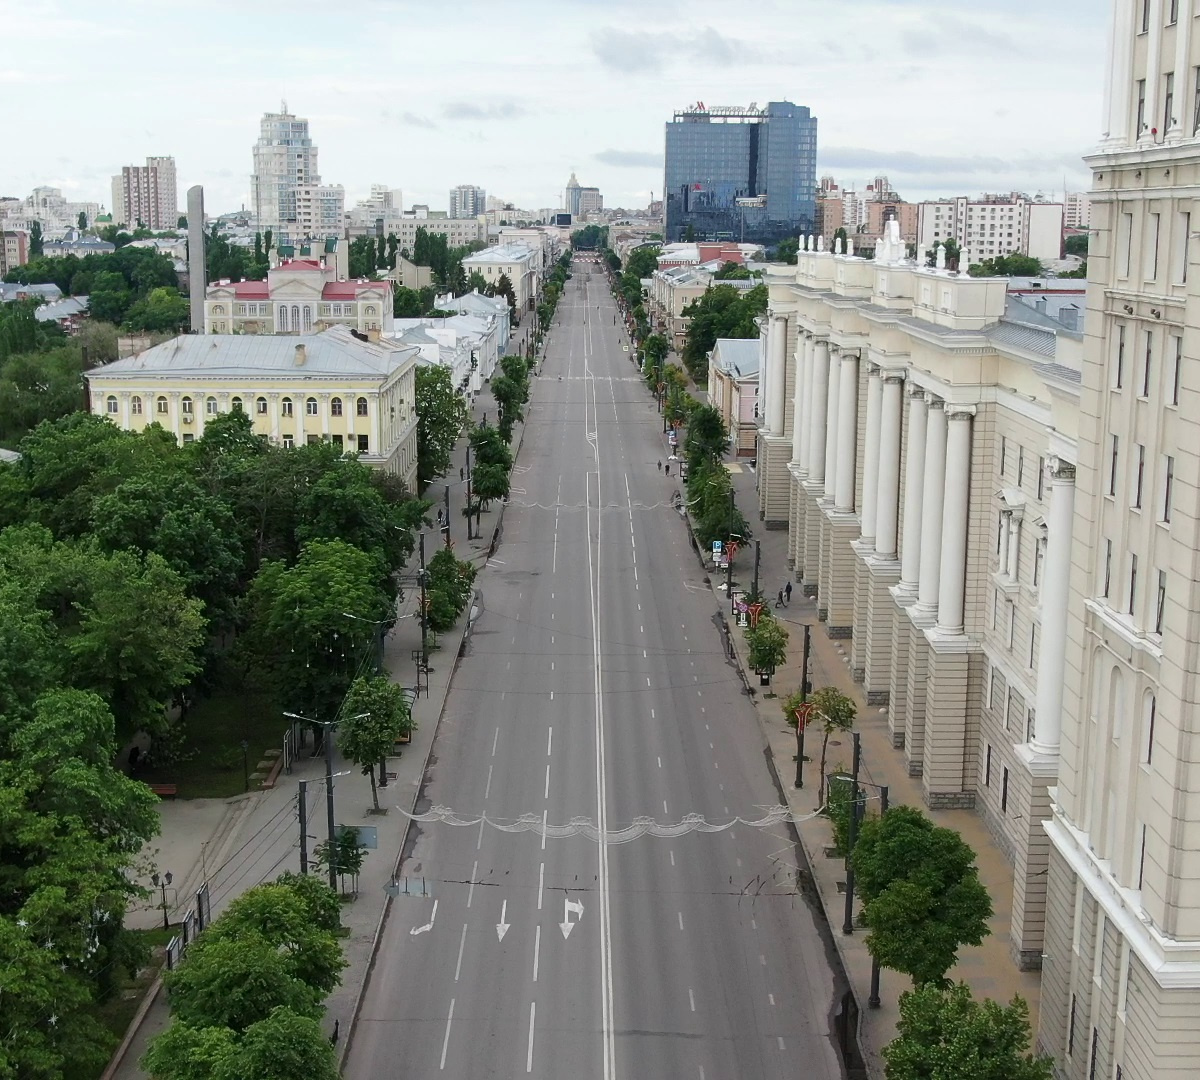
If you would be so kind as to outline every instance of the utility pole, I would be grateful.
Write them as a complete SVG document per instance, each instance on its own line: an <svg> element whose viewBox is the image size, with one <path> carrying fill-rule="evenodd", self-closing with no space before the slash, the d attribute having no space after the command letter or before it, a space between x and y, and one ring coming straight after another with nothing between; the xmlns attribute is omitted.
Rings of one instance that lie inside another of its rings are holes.
<svg viewBox="0 0 1200 1080"><path fill-rule="evenodd" d="M760 541L755 540L754 572L753 577L753 594L756 599L760 598L759 589L759 581L761 550Z"/></svg>
<svg viewBox="0 0 1200 1080"><path fill-rule="evenodd" d="M468 532L468 541L473 540L471 520L472 496L471 462L470 459L471 449L469 441L466 448L466 466L465 470L466 482L466 497L467 511L466 516Z"/></svg>
<svg viewBox="0 0 1200 1080"><path fill-rule="evenodd" d="M727 556L727 597L730 601L732 610L732 552L729 546L732 542L735 507L735 494L731 484L729 496L730 501L729 510L729 525L727 546L726 550Z"/></svg>
<svg viewBox="0 0 1200 1080"><path fill-rule="evenodd" d="M325 764L328 847L328 868L329 886L336 894L337 888L337 872L338 866L333 784L332 732L333 721L323 724L323 732L325 743Z"/></svg>
<svg viewBox="0 0 1200 1080"><path fill-rule="evenodd" d="M881 1003L880 994L880 965L878 960L873 958L872 962L868 1008L879 1008ZM888 785L880 786L880 815L881 819L885 816L888 810L889 792Z"/></svg>
<svg viewBox="0 0 1200 1080"><path fill-rule="evenodd" d="M448 479L444 491L445 543L448 548L451 542L450 527L450 483Z"/></svg>
<svg viewBox="0 0 1200 1080"><path fill-rule="evenodd" d="M861 762L861 748L860 733L852 732L853 748L852 785L850 807L850 816L847 834L846 893L843 928L843 933L849 935L854 933L853 918L854 878L853 851L857 837L859 794L859 778Z"/></svg>
<svg viewBox="0 0 1200 1080"><path fill-rule="evenodd" d="M809 673L810 651L810 635L811 629L809 624L803 624L802 667L800 691L801 703L805 705L810 688ZM804 787L803 768L805 749L805 723L798 717L797 728L797 742L796 771L794 785L798 790ZM807 716L802 719L807 720Z"/></svg>
<svg viewBox="0 0 1200 1080"><path fill-rule="evenodd" d="M425 552L424 533L422 532L419 537L420 580L421 590L421 661L422 669L427 671L428 665L427 631L427 606Z"/></svg>
<svg viewBox="0 0 1200 1080"><path fill-rule="evenodd" d="M298 819L300 835L300 873L305 876L308 872L307 825L307 781L301 779L298 783Z"/></svg>

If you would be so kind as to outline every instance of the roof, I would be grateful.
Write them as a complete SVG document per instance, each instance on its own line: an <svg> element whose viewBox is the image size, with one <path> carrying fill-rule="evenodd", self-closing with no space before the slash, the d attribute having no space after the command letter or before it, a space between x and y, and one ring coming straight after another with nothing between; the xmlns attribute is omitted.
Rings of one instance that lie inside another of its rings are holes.
<svg viewBox="0 0 1200 1080"><path fill-rule="evenodd" d="M376 291L381 292L391 291L392 281L338 281L326 283L322 289L322 299L354 299L359 293Z"/></svg>
<svg viewBox="0 0 1200 1080"><path fill-rule="evenodd" d="M267 282L258 280L247 280L234 283L226 287L232 287L238 299L261 299L265 300L270 298L269 289Z"/></svg>
<svg viewBox="0 0 1200 1080"><path fill-rule="evenodd" d="M411 357L415 350L385 342L365 342L353 336L347 327L335 327L318 334L292 335L184 335L129 357L101 366L88 373L88 377L153 375L218 377L255 375L260 377L309 376L387 376ZM295 364L296 349L303 345L306 354L303 365Z"/></svg>
<svg viewBox="0 0 1200 1080"><path fill-rule="evenodd" d="M736 339L721 338L716 340L712 353L713 359L719 368L739 379L757 375L760 367L760 338Z"/></svg>
<svg viewBox="0 0 1200 1080"><path fill-rule="evenodd" d="M62 297L62 292L56 284L33 284L29 285L0 283L0 302L11 302L23 297L40 297L49 301L56 300Z"/></svg>
<svg viewBox="0 0 1200 1080"><path fill-rule="evenodd" d="M56 321L78 315L86 314L90 299L86 296L64 298L42 305L35 309L34 316L37 321L44 322Z"/></svg>
<svg viewBox="0 0 1200 1080"><path fill-rule="evenodd" d="M533 249L523 244L499 244L472 254L462 260L463 264L488 263L522 261L532 259L535 253Z"/></svg>
<svg viewBox="0 0 1200 1080"><path fill-rule="evenodd" d="M468 312L472 311L487 315L508 314L509 306L507 299L503 297L491 297L481 294L477 291L458 296L447 302L448 306L456 307L460 312Z"/></svg>

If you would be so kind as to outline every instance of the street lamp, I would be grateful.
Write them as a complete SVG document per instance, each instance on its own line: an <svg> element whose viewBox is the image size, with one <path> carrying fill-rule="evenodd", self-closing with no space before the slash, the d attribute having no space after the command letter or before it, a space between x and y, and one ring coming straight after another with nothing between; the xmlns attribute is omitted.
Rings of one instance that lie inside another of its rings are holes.
<svg viewBox="0 0 1200 1080"><path fill-rule="evenodd" d="M240 741L243 754L244 792L248 792L249 788L248 754L249 744L248 740L244 739Z"/></svg>
<svg viewBox="0 0 1200 1080"><path fill-rule="evenodd" d="M333 791L332 730L339 721L335 720L322 722L300 714L286 711L282 714L289 719L302 721L322 728L324 741L327 814L327 825L329 853L328 875L330 888L337 891L336 830ZM369 714L363 713L345 719L352 720L361 719Z"/></svg>
<svg viewBox="0 0 1200 1080"><path fill-rule="evenodd" d="M156 887L160 887L162 896L161 904L163 912L164 929L169 930L170 926L167 897L166 894L167 887L171 885L173 878L172 872L168 871L162 875L161 880L157 871L151 875L152 884Z"/></svg>

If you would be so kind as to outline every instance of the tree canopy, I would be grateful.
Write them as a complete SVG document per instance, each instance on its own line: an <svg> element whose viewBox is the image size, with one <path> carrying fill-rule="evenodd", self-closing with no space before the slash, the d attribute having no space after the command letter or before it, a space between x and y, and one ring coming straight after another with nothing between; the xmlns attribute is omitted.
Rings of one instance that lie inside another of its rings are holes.
<svg viewBox="0 0 1200 1080"><path fill-rule="evenodd" d="M707 380L708 355L719 338L755 338L760 335L756 319L766 312L768 299L766 287L761 285L744 292L731 285L723 284L714 286L686 307L683 313L689 320L682 357L687 370L698 383Z"/></svg>
<svg viewBox="0 0 1200 1080"><path fill-rule="evenodd" d="M419 366L416 371L416 407L418 423L418 485L421 492L436 478L445 475L450 466L451 456L466 423L468 412L464 399L453 385L450 370L439 366Z"/></svg>

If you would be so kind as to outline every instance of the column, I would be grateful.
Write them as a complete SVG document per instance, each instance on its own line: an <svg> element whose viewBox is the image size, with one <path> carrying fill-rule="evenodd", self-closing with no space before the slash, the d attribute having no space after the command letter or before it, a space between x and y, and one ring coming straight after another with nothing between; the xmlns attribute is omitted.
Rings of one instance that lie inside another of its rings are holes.
<svg viewBox="0 0 1200 1080"><path fill-rule="evenodd" d="M1011 532L1011 510L1002 509L999 530L1000 549L999 554L999 574L1004 575L1008 574L1009 556L1009 544Z"/></svg>
<svg viewBox="0 0 1200 1080"><path fill-rule="evenodd" d="M1152 142L1160 142L1163 132L1163 117L1161 112L1162 90L1162 37L1164 17L1163 0L1150 0L1150 11L1149 38L1147 48L1145 114L1144 123L1148 126L1143 138ZM1184 73L1178 73L1175 90L1177 97L1184 90L1179 81ZM1152 135L1150 129L1159 129L1159 137ZM1142 138L1144 133L1138 132L1138 139Z"/></svg>
<svg viewBox="0 0 1200 1080"><path fill-rule="evenodd" d="M905 481L905 498L900 588L911 595L917 591L921 556L921 536L925 454L926 450L928 405L924 390L916 385L910 388L909 415Z"/></svg>
<svg viewBox="0 0 1200 1080"><path fill-rule="evenodd" d="M875 497L875 551L878 556L894 559L897 551L901 413L903 377L889 372L882 380L877 475Z"/></svg>
<svg viewBox="0 0 1200 1080"><path fill-rule="evenodd" d="M1052 461L1051 498L1046 548L1041 577L1041 618L1034 736L1032 748L1037 753L1057 754L1060 741L1069 591L1070 559L1075 493L1075 467L1063 461Z"/></svg>
<svg viewBox="0 0 1200 1080"><path fill-rule="evenodd" d="M880 368L869 364L868 372L864 443L863 493L860 520L860 529L862 540L873 541L876 535L877 519L877 495L881 438L880 427L883 389Z"/></svg>
<svg viewBox="0 0 1200 1080"><path fill-rule="evenodd" d="M1112 99L1110 103L1109 139L1125 144L1136 142L1139 133L1132 131L1135 121L1135 109L1132 70L1137 21L1141 17L1136 4L1125 4L1118 6L1114 5L1113 24L1113 59L1111 70Z"/></svg>
<svg viewBox="0 0 1200 1080"><path fill-rule="evenodd" d="M938 605L946 451L946 416L943 401L927 395L926 400L928 409L923 484L919 579L918 584L918 606L928 615L935 615Z"/></svg>
<svg viewBox="0 0 1200 1080"><path fill-rule="evenodd" d="M839 389L841 370L840 357L835 349L830 347L828 351L828 390L826 404L826 416L824 498L832 501L835 492L838 458Z"/></svg>
<svg viewBox="0 0 1200 1080"><path fill-rule="evenodd" d="M1176 47L1174 67L1175 76L1174 95L1174 112L1177 123L1171 125L1167 133L1174 139L1193 136L1192 121L1192 103L1189 99L1189 91L1193 93L1195 88L1194 76L1190 77L1193 68L1189 65L1190 45L1192 30L1192 0L1178 0L1178 20L1176 28Z"/></svg>
<svg viewBox="0 0 1200 1080"><path fill-rule="evenodd" d="M1005 561L1004 572L1009 579L1015 582L1018 577L1020 553L1021 519L1013 513L1008 516L1006 563Z"/></svg>
<svg viewBox="0 0 1200 1080"><path fill-rule="evenodd" d="M768 337L768 395L766 405L766 419L769 433L776 436L783 435L785 423L785 377L787 326L787 318L772 312Z"/></svg>
<svg viewBox="0 0 1200 1080"><path fill-rule="evenodd" d="M796 371L794 381L792 452L792 463L798 467L802 467L804 458L805 438L804 426L802 422L804 399L807 344L803 335L798 335L794 359Z"/></svg>
<svg viewBox="0 0 1200 1080"><path fill-rule="evenodd" d="M812 348L811 377L811 391L806 409L809 433L809 480L823 483L825 476L825 464L827 413L826 403L829 391L829 353L828 342L814 340Z"/></svg>
<svg viewBox="0 0 1200 1080"><path fill-rule="evenodd" d="M964 630L964 608L971 460L971 430L975 407L955 405L947 408L947 431L942 536L940 558L937 629L943 633L962 634Z"/></svg>
<svg viewBox="0 0 1200 1080"><path fill-rule="evenodd" d="M835 495L835 507L841 512L853 512L855 507L856 452L857 448L858 357L851 353L843 353L841 359L841 370L839 374L839 391L837 437L838 462Z"/></svg>

